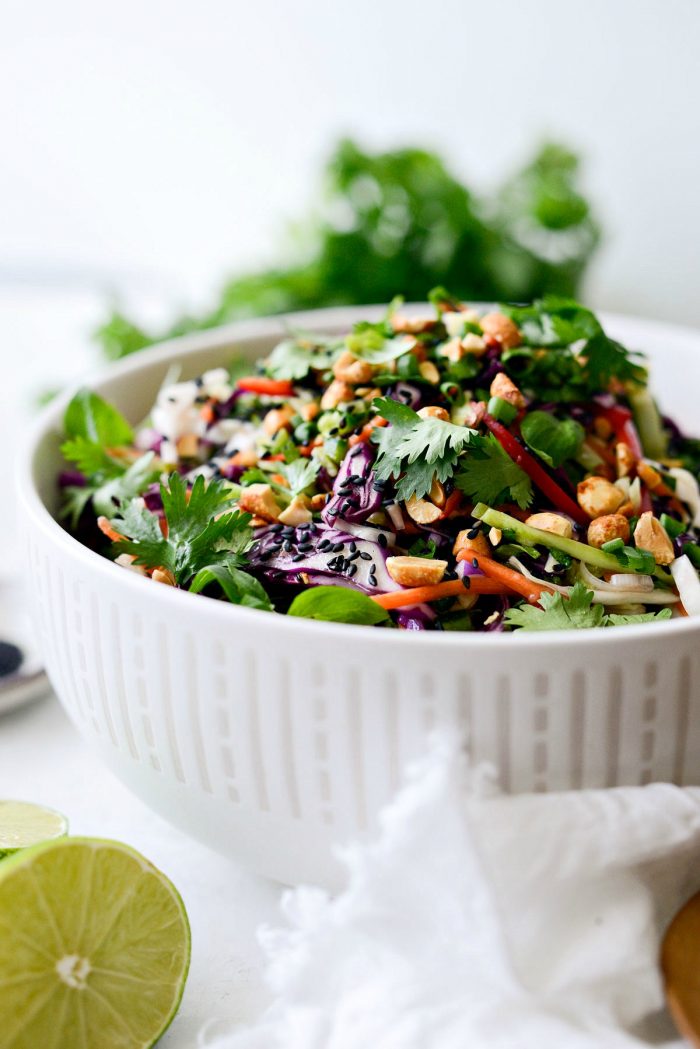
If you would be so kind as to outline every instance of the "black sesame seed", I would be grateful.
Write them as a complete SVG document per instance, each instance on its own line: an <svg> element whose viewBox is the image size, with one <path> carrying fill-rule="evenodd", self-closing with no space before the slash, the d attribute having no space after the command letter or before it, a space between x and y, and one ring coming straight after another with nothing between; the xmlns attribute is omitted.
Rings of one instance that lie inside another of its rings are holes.
<svg viewBox="0 0 700 1049"><path fill-rule="evenodd" d="M467 539L471 540L475 539L479 534L480 530L480 526L476 526L467 533Z"/></svg>
<svg viewBox="0 0 700 1049"><path fill-rule="evenodd" d="M479 566L478 561L477 557L473 558L471 563L474 568L478 568Z"/></svg>
<svg viewBox="0 0 700 1049"><path fill-rule="evenodd" d="M354 447L350 453L350 458L354 458L357 455L362 451L362 447L359 444Z"/></svg>
<svg viewBox="0 0 700 1049"><path fill-rule="evenodd" d="M363 479L362 475L358 474L354 474L349 477L349 481L353 484L357 484L361 483Z"/></svg>
<svg viewBox="0 0 700 1049"><path fill-rule="evenodd" d="M285 552L290 552L294 549L294 545L290 539L287 539L283 544L283 548Z"/></svg>
<svg viewBox="0 0 700 1049"><path fill-rule="evenodd" d="M353 564L349 564L346 569L346 574L350 577L354 576L357 571L357 565Z"/></svg>
<svg viewBox="0 0 700 1049"><path fill-rule="evenodd" d="M338 553L342 551L344 549L344 545L346 545L342 542L340 542L333 545L332 549L334 553Z"/></svg>
<svg viewBox="0 0 700 1049"><path fill-rule="evenodd" d="M462 582L465 588L466 589L470 589L470 577L466 575L465 574L462 578Z"/></svg>
<svg viewBox="0 0 700 1049"><path fill-rule="evenodd" d="M339 431L338 427L334 427L328 431L328 435L331 436L336 436L339 432Z"/></svg>
<svg viewBox="0 0 700 1049"><path fill-rule="evenodd" d="M303 553L313 550L313 544L310 542L303 542L298 545L298 550Z"/></svg>
<svg viewBox="0 0 700 1049"><path fill-rule="evenodd" d="M300 524L298 527L298 531L307 531L313 528L312 523L308 522L306 523Z"/></svg>
<svg viewBox="0 0 700 1049"><path fill-rule="evenodd" d="M275 549L279 549L282 545L283 541L282 536L271 541L270 545Z"/></svg>
<svg viewBox="0 0 700 1049"><path fill-rule="evenodd" d="M349 545L349 549L351 553L355 552L357 548L355 541L351 541Z"/></svg>
<svg viewBox="0 0 700 1049"><path fill-rule="evenodd" d="M356 551L347 556L346 561L348 563L355 561L360 557L360 552L356 550Z"/></svg>
<svg viewBox="0 0 700 1049"><path fill-rule="evenodd" d="M305 560L307 554L299 552L292 559L293 562L299 562Z"/></svg>
<svg viewBox="0 0 700 1049"><path fill-rule="evenodd" d="M319 542L319 549L321 552L325 551L331 547L332 543L327 539L324 539Z"/></svg>
<svg viewBox="0 0 700 1049"><path fill-rule="evenodd" d="M282 530L282 535L287 538L293 537L295 533L295 528L291 526L287 526Z"/></svg>
<svg viewBox="0 0 700 1049"><path fill-rule="evenodd" d="M360 551L360 557L364 560L372 560L372 556L369 552L365 551Z"/></svg>
<svg viewBox="0 0 700 1049"><path fill-rule="evenodd" d="M328 516L334 517L337 517L340 512L339 508L334 507L331 507L327 509Z"/></svg>
<svg viewBox="0 0 700 1049"><path fill-rule="evenodd" d="M388 541L386 535L383 533L379 533L378 538L378 542L381 548L386 548L388 545Z"/></svg>

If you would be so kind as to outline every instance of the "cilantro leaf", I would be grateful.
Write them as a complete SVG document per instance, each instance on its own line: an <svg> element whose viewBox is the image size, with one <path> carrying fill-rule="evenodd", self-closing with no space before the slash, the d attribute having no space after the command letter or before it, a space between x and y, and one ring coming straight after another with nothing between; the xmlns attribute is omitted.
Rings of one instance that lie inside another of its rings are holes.
<svg viewBox="0 0 700 1049"><path fill-rule="evenodd" d="M73 463L81 473L88 477L98 474L105 476L117 476L124 471L124 464L112 456L108 454L103 446L83 436L77 436L61 444L61 453L67 461Z"/></svg>
<svg viewBox="0 0 700 1049"><path fill-rule="evenodd" d="M329 367L332 362L333 354L328 347L321 347L311 340L302 337L285 339L273 349L265 364L266 375L276 379L300 380L305 378L312 369L323 369Z"/></svg>
<svg viewBox="0 0 700 1049"><path fill-rule="evenodd" d="M556 468L569 459L575 457L581 446L585 436L584 428L575 420L571 418L559 421L546 411L533 411L524 416L520 426L522 436L528 446L549 465Z"/></svg>
<svg viewBox="0 0 700 1049"><path fill-rule="evenodd" d="M390 618L388 612L366 595L356 590L347 587L333 586L319 586L304 591L295 598L288 611L288 615L319 620L368 625L374 625L387 622Z"/></svg>
<svg viewBox="0 0 700 1049"><path fill-rule="evenodd" d="M288 464L281 464L284 474L288 482L292 496L299 495L314 484L321 465L318 460L313 459L299 458Z"/></svg>
<svg viewBox="0 0 700 1049"><path fill-rule="evenodd" d="M96 513L109 517L114 514L115 506L123 504L140 495L152 483L160 476L161 470L160 466L155 466L156 458L155 453L149 451L131 464L123 473L107 481L95 489L93 496L93 505Z"/></svg>
<svg viewBox="0 0 700 1049"><path fill-rule="evenodd" d="M414 495L419 499L428 493L435 478L443 483L451 477L460 454L475 437L475 430L431 417L424 419L407 406L388 398L378 398L373 403L374 410L391 424L388 428L375 428L372 439L379 447L374 470L379 480L396 480L396 497L405 501Z"/></svg>
<svg viewBox="0 0 700 1049"><path fill-rule="evenodd" d="M254 577L231 564L213 564L201 569L194 578L189 588L192 593L199 593L207 586L215 582L219 584L227 600L233 604L259 609L265 611L274 611L274 607L268 595L258 580Z"/></svg>
<svg viewBox="0 0 700 1049"><path fill-rule="evenodd" d="M542 608L526 604L507 610L503 619L507 625L530 631L546 631L570 629L586 629L603 626L605 618L602 605L592 605L593 593L581 583L576 583L568 599L559 593L543 593L541 600Z"/></svg>
<svg viewBox="0 0 700 1049"><path fill-rule="evenodd" d="M227 482L213 481L206 485L203 477L198 476L188 496L188 485L176 472L170 476L169 485L161 484L160 488L167 528L167 537L162 534L158 518L135 501L128 503L121 516L112 521L114 528L127 538L115 544L119 551L134 555L137 563L151 568L162 567L172 572L178 585L186 585L201 569L216 564L230 564L237 568L245 562L243 556L252 543L252 531L249 526L250 515L229 511L236 501Z"/></svg>
<svg viewBox="0 0 700 1049"><path fill-rule="evenodd" d="M622 614L610 614L605 617L605 626L615 626L630 625L639 623L670 619L672 615L671 608L664 608L655 612L628 615Z"/></svg>
<svg viewBox="0 0 700 1049"><path fill-rule="evenodd" d="M476 502L483 502L493 505L508 501L516 502L523 510L530 505L533 496L531 480L527 474L512 460L492 434L485 436L478 436L473 439L468 450L468 454L461 460L460 467L455 479L457 487Z"/></svg>
<svg viewBox="0 0 700 1049"><path fill-rule="evenodd" d="M134 438L132 428L119 411L89 389L84 388L78 391L69 404L64 415L64 429L68 438L81 438L101 447L116 447L130 444Z"/></svg>
<svg viewBox="0 0 700 1049"><path fill-rule="evenodd" d="M373 324L365 321L355 325L354 331L345 338L345 345L355 356L374 364L388 363L410 352L416 341L410 336L402 335L388 336L385 323Z"/></svg>

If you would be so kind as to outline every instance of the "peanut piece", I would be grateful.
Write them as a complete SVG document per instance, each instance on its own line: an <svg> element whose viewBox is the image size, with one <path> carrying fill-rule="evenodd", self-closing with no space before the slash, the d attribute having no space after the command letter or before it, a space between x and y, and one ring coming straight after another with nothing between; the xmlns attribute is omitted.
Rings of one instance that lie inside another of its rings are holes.
<svg viewBox="0 0 700 1049"><path fill-rule="evenodd" d="M522 342L520 331L512 320L504 314L497 312L493 312L482 317L479 322L481 327L485 334L498 340L504 348L513 348L519 346Z"/></svg>
<svg viewBox="0 0 700 1049"><path fill-rule="evenodd" d="M461 531L457 534L453 548L453 554L456 555L465 550L472 552L476 555L488 557L492 557L492 547L485 535L481 531L472 539L469 538L469 533L472 529L466 529Z"/></svg>
<svg viewBox="0 0 700 1049"><path fill-rule="evenodd" d="M414 494L405 504L406 510L409 515L416 523L423 524L428 524L432 523L441 517L442 513L441 509L433 503L424 499L417 499Z"/></svg>
<svg viewBox="0 0 700 1049"><path fill-rule="evenodd" d="M519 409L523 409L526 403L523 395L519 389L505 373L499 372L494 378L490 387L490 394L494 397L498 397Z"/></svg>
<svg viewBox="0 0 700 1049"><path fill-rule="evenodd" d="M354 392L352 387L345 382L334 378L325 391L321 400L321 410L331 410L341 403L351 401L354 397Z"/></svg>
<svg viewBox="0 0 700 1049"><path fill-rule="evenodd" d="M573 538L573 527L570 521L566 518L557 514L548 512L543 512L530 515L525 522L529 526L567 538Z"/></svg>
<svg viewBox="0 0 700 1049"><path fill-rule="evenodd" d="M580 506L592 519L605 515L615 513L625 501L625 496L623 492L608 480L597 476L590 476L577 485L577 499Z"/></svg>
<svg viewBox="0 0 700 1049"><path fill-rule="evenodd" d="M647 511L640 516L635 528L634 535L635 544L639 548L649 551L654 557L656 564L663 565L669 564L676 558L672 542L659 520L655 517L651 511Z"/></svg>
<svg viewBox="0 0 700 1049"><path fill-rule="evenodd" d="M295 414L293 410L290 406L284 406L281 408L270 409L265 416L263 423L263 429L268 436L273 436L280 430L284 428L288 428L291 420Z"/></svg>
<svg viewBox="0 0 700 1049"><path fill-rule="evenodd" d="M356 357L351 351L346 349L340 354L333 367L333 373L336 379L351 384L359 384L371 382L375 369L371 363Z"/></svg>
<svg viewBox="0 0 700 1049"><path fill-rule="evenodd" d="M267 521L275 522L279 519L280 507L270 486L262 483L256 483L243 488L239 501L239 506L241 510L248 512Z"/></svg>
<svg viewBox="0 0 700 1049"><path fill-rule="evenodd" d="M408 556L387 557L386 564L387 570L392 579L401 585L408 587L438 584L442 579L447 567L447 562L442 560L434 560L425 558Z"/></svg>
<svg viewBox="0 0 700 1049"><path fill-rule="evenodd" d="M444 408L437 406L428 406L420 409L417 413L422 419L432 418L436 418L443 421L449 421L450 417L448 412Z"/></svg>
<svg viewBox="0 0 700 1049"><path fill-rule="evenodd" d="M598 548L602 547L604 543L620 538L626 543L630 537L630 531L628 519L619 512L598 517L590 523L587 533L587 540L589 545Z"/></svg>
<svg viewBox="0 0 700 1049"><path fill-rule="evenodd" d="M307 500L304 496L298 495L293 498L288 507L279 514L279 521L286 525L296 526L302 524L308 523L312 521L312 514L307 504Z"/></svg>

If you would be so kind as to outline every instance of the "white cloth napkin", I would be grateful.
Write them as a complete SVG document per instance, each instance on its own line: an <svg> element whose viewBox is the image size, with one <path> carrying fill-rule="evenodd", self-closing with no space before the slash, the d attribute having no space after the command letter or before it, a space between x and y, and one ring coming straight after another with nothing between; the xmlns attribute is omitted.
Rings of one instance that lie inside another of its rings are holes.
<svg viewBox="0 0 700 1049"><path fill-rule="evenodd" d="M273 995L272 1004L257 1024L211 1042L212 1049L529 1049L614 1049L681 1044L665 1012L657 960L660 936L672 915L700 885L700 789L684 790L667 785L546 795L496 796L483 770L471 771L455 739L443 734L434 739L429 755L410 770L405 787L382 815L380 834L374 844L343 850L348 872L347 891L334 899L318 889L302 888L284 894L285 928L259 933L268 957L266 976Z"/></svg>

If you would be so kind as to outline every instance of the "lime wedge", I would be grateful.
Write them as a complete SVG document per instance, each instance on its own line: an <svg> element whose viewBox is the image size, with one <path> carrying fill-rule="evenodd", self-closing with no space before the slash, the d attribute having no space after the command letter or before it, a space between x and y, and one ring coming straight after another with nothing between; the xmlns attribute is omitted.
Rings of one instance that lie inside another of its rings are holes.
<svg viewBox="0 0 700 1049"><path fill-rule="evenodd" d="M20 849L65 836L68 830L68 821L63 815L53 810L32 803L17 801L0 801L0 859Z"/></svg>
<svg viewBox="0 0 700 1049"><path fill-rule="evenodd" d="M182 899L167 878L137 852L119 843L88 838L66 838L23 850L0 864L0 1049L147 1049L158 1039L174 1017L183 993L190 957L190 930Z"/></svg>

